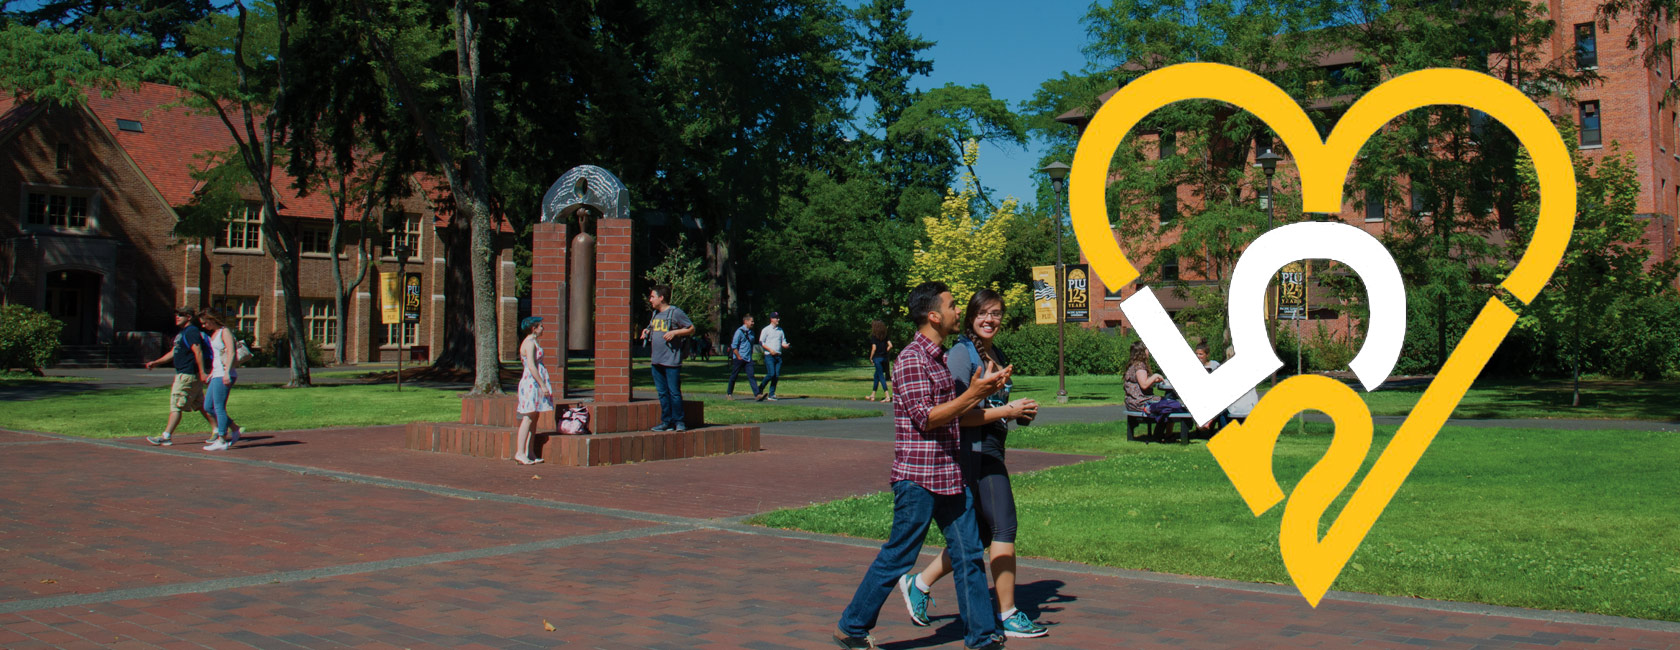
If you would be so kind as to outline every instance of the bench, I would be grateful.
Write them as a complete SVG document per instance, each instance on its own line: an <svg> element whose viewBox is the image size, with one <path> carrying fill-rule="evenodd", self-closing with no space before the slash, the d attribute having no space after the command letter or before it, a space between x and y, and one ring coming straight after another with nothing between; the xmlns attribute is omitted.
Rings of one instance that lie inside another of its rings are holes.
<svg viewBox="0 0 1680 650"><path fill-rule="evenodd" d="M1176 424L1179 428L1179 442L1188 443L1191 432L1196 428L1194 417L1187 412L1170 413L1165 421L1157 423L1143 411L1125 410L1127 422L1126 431L1128 441L1135 441L1134 430L1140 424L1151 426L1150 435L1154 437L1163 438L1170 432L1172 426Z"/></svg>

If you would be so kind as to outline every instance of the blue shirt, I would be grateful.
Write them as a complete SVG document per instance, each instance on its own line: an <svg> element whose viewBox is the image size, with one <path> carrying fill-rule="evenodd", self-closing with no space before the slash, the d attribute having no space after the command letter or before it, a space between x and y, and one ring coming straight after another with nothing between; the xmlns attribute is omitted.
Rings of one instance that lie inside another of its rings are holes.
<svg viewBox="0 0 1680 650"><path fill-rule="evenodd" d="M738 358L750 361L752 358L752 352L755 341L755 337L751 329L745 325L741 325L737 330L732 341L732 348L737 354Z"/></svg>
<svg viewBox="0 0 1680 650"><path fill-rule="evenodd" d="M193 347L197 347L201 353L206 371L210 370L212 354L208 347L208 343L205 336L197 326L189 325L178 333L173 342L173 353L172 360L177 373L197 376L199 372L198 364L193 355Z"/></svg>

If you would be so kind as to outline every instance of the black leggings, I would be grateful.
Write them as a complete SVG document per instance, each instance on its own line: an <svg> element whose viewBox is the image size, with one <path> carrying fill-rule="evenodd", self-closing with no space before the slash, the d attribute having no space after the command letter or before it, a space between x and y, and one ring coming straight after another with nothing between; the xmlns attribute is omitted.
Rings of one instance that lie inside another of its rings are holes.
<svg viewBox="0 0 1680 650"><path fill-rule="evenodd" d="M981 460L979 477L974 487L977 520L983 546L988 546L993 542L1014 543L1016 539L1017 521L1015 506L1009 475L1003 462L993 457L985 456Z"/></svg>

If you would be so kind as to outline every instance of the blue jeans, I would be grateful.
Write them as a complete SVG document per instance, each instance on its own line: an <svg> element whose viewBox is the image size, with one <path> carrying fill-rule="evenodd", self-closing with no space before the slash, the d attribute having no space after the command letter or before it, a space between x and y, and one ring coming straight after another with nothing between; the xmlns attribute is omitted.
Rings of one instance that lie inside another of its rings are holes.
<svg viewBox="0 0 1680 650"><path fill-rule="evenodd" d="M774 397L776 393L776 388L781 374L782 364L782 357L778 353L777 355L765 354L766 368L766 378L765 383L768 396Z"/></svg>
<svg viewBox="0 0 1680 650"><path fill-rule="evenodd" d="M930 520L938 523L946 538L954 572L959 610L965 629L965 645L972 649L989 642L991 635L998 633L998 623L989 593L972 496L967 489L960 495L937 495L908 479L894 482L894 513L890 536L871 565L839 622L839 631L852 636L863 637L876 625L881 607L896 589L899 578L913 569L924 542Z"/></svg>
<svg viewBox="0 0 1680 650"><path fill-rule="evenodd" d="M652 370L653 381L658 396L661 408L661 422L672 427L684 420L684 416L680 384L680 367L676 366L653 365Z"/></svg>
<svg viewBox="0 0 1680 650"><path fill-rule="evenodd" d="M872 393L878 388L884 390L888 390L888 381L886 371L886 359L882 358L876 358L872 360L875 369L872 387Z"/></svg>
<svg viewBox="0 0 1680 650"><path fill-rule="evenodd" d="M758 395L760 388L754 376L754 364L750 357L743 359L731 359L731 372L726 394L732 396L736 381L739 374L744 369L754 396Z"/></svg>
<svg viewBox="0 0 1680 650"><path fill-rule="evenodd" d="M217 423L215 434L219 436L224 435L228 432L230 419L228 414L226 405L231 387L225 384L221 377L212 377L206 387L203 407L205 412L215 416Z"/></svg>

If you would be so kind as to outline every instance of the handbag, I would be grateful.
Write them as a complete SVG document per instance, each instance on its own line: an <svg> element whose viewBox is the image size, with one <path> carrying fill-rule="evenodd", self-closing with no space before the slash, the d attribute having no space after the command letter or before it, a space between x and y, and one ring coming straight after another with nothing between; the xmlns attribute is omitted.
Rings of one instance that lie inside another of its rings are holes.
<svg viewBox="0 0 1680 650"><path fill-rule="evenodd" d="M236 368L241 366L253 356L253 353L244 341L236 340L236 346L232 366Z"/></svg>
<svg viewBox="0 0 1680 650"><path fill-rule="evenodd" d="M585 435L590 433L588 429L589 412L585 406L571 406L561 415L558 427L559 433L565 435Z"/></svg>

